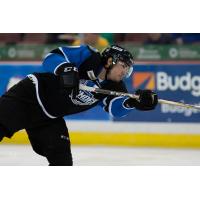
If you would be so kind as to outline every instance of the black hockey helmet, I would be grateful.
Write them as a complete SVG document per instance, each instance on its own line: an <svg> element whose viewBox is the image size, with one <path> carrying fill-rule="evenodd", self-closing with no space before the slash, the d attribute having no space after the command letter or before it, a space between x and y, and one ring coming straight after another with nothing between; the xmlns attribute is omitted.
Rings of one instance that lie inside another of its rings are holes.
<svg viewBox="0 0 200 200"><path fill-rule="evenodd" d="M105 49L102 53L102 60L103 64L106 64L109 57L110 58L111 56L113 64L115 64L119 61L121 61L125 63L127 64L125 65L128 65L130 69L127 75L128 78L131 74L133 70L134 59L131 53L122 47L121 47L117 45L111 45L111 46Z"/></svg>

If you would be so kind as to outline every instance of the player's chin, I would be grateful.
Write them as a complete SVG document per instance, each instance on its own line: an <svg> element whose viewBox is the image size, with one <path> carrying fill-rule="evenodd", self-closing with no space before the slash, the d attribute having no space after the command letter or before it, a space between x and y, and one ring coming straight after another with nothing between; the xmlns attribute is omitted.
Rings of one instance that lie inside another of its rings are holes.
<svg viewBox="0 0 200 200"><path fill-rule="evenodd" d="M115 82L119 82L121 78L119 76L116 76L111 78L109 79Z"/></svg>
<svg viewBox="0 0 200 200"><path fill-rule="evenodd" d="M124 79L121 78L117 78L116 77L115 82L119 82Z"/></svg>
<svg viewBox="0 0 200 200"><path fill-rule="evenodd" d="M116 81L119 82L123 80L124 78L124 76L120 76L122 75L118 76Z"/></svg>
<svg viewBox="0 0 200 200"><path fill-rule="evenodd" d="M115 82L119 82L124 79L123 78L122 76L115 76L113 79L113 77L109 79Z"/></svg>

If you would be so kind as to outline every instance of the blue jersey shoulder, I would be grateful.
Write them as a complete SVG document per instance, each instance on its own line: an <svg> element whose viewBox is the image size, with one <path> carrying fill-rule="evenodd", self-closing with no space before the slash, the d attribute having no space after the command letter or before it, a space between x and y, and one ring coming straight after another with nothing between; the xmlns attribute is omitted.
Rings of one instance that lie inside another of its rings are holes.
<svg viewBox="0 0 200 200"><path fill-rule="evenodd" d="M50 52L45 58L42 64L46 72L50 72L54 73L56 68L57 69L60 66L65 63L74 63L78 69L82 63L88 58L90 57L92 53L91 51L98 52L97 50L86 45L82 45L80 46L70 46L60 47Z"/></svg>

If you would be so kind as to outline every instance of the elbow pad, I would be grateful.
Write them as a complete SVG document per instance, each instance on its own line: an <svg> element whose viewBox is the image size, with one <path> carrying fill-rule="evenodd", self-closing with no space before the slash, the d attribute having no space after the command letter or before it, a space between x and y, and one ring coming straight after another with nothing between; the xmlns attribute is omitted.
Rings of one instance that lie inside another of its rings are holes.
<svg viewBox="0 0 200 200"><path fill-rule="evenodd" d="M62 88L71 90L73 91L73 95L74 97L78 94L79 90L79 75L78 70L74 64L70 63L66 63L59 67L59 68L56 72L60 78L60 84Z"/></svg>

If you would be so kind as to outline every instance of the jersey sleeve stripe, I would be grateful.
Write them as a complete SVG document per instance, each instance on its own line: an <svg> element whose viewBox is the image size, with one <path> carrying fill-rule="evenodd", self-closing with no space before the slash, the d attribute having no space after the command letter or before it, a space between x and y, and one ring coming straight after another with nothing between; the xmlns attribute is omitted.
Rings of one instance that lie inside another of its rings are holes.
<svg viewBox="0 0 200 200"><path fill-rule="evenodd" d="M70 63L70 61L66 54L64 52L62 48L63 47L59 47L59 49L63 54L67 62Z"/></svg>
<svg viewBox="0 0 200 200"><path fill-rule="evenodd" d="M39 104L46 116L47 116L52 119L55 119L56 117L48 113L43 104L42 103L41 99L40 99L38 87L38 81L36 77L32 74L29 74L27 77L31 79L33 82L35 86L36 92L37 100Z"/></svg>

